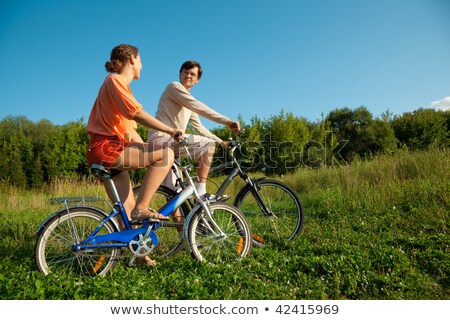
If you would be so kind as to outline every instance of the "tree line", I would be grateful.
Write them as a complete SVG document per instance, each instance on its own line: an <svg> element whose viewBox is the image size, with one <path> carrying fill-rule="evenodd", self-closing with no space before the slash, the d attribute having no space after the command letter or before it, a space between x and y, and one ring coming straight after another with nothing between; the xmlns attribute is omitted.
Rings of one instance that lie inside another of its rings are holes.
<svg viewBox="0 0 450 320"><path fill-rule="evenodd" d="M243 166L252 171L263 171L267 174L283 174L301 167L315 168L325 166L348 165L357 158L366 159L382 154L393 153L400 149L423 150L430 148L448 148L450 141L450 112L430 109L420 109L400 115L394 115L387 111L379 117L374 117L365 106L353 109L346 107L333 110L320 120L312 121L284 111L265 119L254 116L248 125L241 120L243 131L240 137L242 148L237 154ZM85 157L86 150L89 140L86 130L86 123L82 119L62 125L56 125L45 119L38 122L33 122L23 116L14 117L10 116L0 121L0 149L2 153L0 160L0 181L19 187L28 188L39 188L46 184L62 177L82 178L89 175ZM228 128L220 127L211 131L223 139L234 137ZM221 148L217 148L214 164L219 164L227 160L226 155ZM149 129L139 126L138 130L145 141ZM142 171L137 171L132 174L132 179L139 180L142 176Z"/></svg>

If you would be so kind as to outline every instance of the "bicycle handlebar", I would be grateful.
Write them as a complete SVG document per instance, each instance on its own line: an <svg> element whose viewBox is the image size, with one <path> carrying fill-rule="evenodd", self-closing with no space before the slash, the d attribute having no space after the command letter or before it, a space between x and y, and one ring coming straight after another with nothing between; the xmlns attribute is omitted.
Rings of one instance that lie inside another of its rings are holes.
<svg viewBox="0 0 450 320"><path fill-rule="evenodd" d="M186 146L189 142L189 138L188 137L184 137L180 142L182 145Z"/></svg>
<svg viewBox="0 0 450 320"><path fill-rule="evenodd" d="M235 140L229 140L228 147L230 149L237 147L240 145L239 142L238 142Z"/></svg>

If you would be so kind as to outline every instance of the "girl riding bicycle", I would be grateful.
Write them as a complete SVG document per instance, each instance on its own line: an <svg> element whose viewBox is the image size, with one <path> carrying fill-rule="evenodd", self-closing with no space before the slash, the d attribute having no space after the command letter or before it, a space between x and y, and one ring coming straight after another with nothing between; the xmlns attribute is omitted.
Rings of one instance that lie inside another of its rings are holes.
<svg viewBox="0 0 450 320"><path fill-rule="evenodd" d="M134 97L129 87L132 80L139 79L142 66L141 60L137 47L125 44L121 44L112 49L110 60L105 65L107 71L111 73L104 80L94 104L88 121L87 128L90 139L87 155L88 164L100 164L112 170L113 179L128 216L132 220L141 220L151 218L168 219L152 209L148 208L150 201L172 166L174 159L173 151L169 148L156 146L152 143L144 142L136 131L137 123L150 128L167 133L177 141L181 140L184 135L181 130L167 126L146 112ZM138 169L149 167L142 182L142 188L135 202L128 170Z"/></svg>

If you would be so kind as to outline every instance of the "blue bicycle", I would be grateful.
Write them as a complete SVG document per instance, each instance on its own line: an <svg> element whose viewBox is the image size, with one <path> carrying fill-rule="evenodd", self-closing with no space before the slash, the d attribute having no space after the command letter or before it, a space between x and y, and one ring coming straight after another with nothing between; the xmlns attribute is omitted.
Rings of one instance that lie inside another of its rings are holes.
<svg viewBox="0 0 450 320"><path fill-rule="evenodd" d="M85 204L71 206L66 203L65 208L49 216L39 227L37 231L38 237L35 248L35 258L38 269L45 274L73 274L91 277L110 274L127 248L131 254L130 264L133 264L136 257L141 257L151 254L160 244L158 233L166 228L180 228L180 223L168 222L155 219L144 220L135 225L128 219L109 171L102 166L94 164L91 168L94 175L102 180L106 188L110 190L114 196L113 210L109 213L97 207ZM197 191L193 179L189 176L190 166L186 165L180 168L188 178L189 185L157 211L168 217L189 198L194 195L196 204L185 218L182 224L185 246L198 261L213 263L231 262L249 255L252 245L252 236L248 222L242 213L234 207L225 203L209 203L202 200ZM121 217L124 222L124 229L120 230L116 217Z"/></svg>

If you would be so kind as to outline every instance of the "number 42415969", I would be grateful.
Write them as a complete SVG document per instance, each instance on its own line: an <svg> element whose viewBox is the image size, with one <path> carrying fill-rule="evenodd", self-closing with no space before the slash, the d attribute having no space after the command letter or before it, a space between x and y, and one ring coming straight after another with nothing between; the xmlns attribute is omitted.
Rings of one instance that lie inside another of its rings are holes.
<svg viewBox="0 0 450 320"><path fill-rule="evenodd" d="M322 305L318 304L314 305L313 304L303 305L288 305L280 305L276 308L275 312L281 314L305 314L303 315L310 314L336 314L340 311L338 305Z"/></svg>

